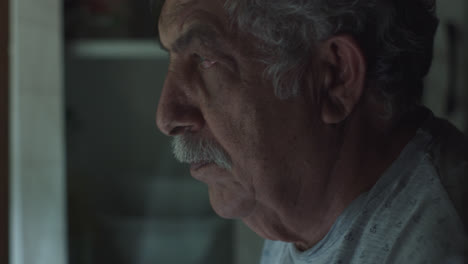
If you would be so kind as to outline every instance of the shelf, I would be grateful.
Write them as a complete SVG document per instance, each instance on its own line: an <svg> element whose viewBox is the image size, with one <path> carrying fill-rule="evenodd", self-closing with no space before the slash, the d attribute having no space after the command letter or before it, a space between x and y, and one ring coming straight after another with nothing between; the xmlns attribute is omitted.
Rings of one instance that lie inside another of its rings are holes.
<svg viewBox="0 0 468 264"><path fill-rule="evenodd" d="M75 56L80 58L99 59L168 59L168 53L160 48L155 40L80 40L71 42L66 44L68 55Z"/></svg>

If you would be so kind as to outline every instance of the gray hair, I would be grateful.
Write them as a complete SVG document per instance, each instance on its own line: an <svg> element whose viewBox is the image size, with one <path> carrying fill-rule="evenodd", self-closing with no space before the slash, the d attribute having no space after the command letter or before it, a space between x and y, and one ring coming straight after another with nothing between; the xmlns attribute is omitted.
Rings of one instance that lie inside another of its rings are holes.
<svg viewBox="0 0 468 264"><path fill-rule="evenodd" d="M413 105L420 99L422 92L422 80L429 70L432 59L434 37L438 22L435 12L435 0L267 0L227 0L225 6L232 23L237 25L241 31L247 32L261 41L265 56L261 60L267 64L264 76L273 82L276 94L280 99L300 95L305 68L314 52L314 44L337 34L350 34L356 39L366 56L368 68L367 79L377 89L375 94L401 109Z"/></svg>
<svg viewBox="0 0 468 264"><path fill-rule="evenodd" d="M224 149L216 141L205 138L202 138L194 134L190 133L186 133L174 137L172 143L173 154L178 161L182 163L188 163L188 164L204 162L207 163L215 163L220 167L228 170L232 170L232 162L230 157Z"/></svg>

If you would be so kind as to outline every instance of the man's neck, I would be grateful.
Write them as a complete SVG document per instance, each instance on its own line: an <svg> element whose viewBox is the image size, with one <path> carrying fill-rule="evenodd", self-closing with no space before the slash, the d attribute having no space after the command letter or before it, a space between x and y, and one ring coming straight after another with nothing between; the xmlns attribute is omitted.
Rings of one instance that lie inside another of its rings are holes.
<svg viewBox="0 0 468 264"><path fill-rule="evenodd" d="M344 142L336 158L337 162L330 173L330 181L326 193L330 195L323 200L327 208L322 213L324 221L321 221L321 226L315 225L305 232L310 239L294 243L299 250L305 250L311 248L323 238L331 228L338 217L358 196L372 188L384 173L398 157L404 148L414 136L427 112L421 108L406 115L402 118L385 119L375 115L369 116L369 109L364 108L354 113L343 128Z"/></svg>

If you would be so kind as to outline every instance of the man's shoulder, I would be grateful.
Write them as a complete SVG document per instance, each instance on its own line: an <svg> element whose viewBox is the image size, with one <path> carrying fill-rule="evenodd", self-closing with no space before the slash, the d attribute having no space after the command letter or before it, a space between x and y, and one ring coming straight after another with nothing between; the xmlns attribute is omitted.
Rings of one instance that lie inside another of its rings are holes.
<svg viewBox="0 0 468 264"><path fill-rule="evenodd" d="M423 126L421 130L427 133L429 133L432 138L431 143L428 147L428 151L431 156L439 167L456 167L462 163L468 163L468 137L448 121L443 119L432 116Z"/></svg>
<svg viewBox="0 0 468 264"><path fill-rule="evenodd" d="M449 122L439 118L434 117L421 129L426 133L430 134L432 138L431 142L427 148L428 159L434 167L440 179L440 181L450 198L453 204L463 221L466 228L468 228L468 211L465 209L468 208L468 137Z"/></svg>

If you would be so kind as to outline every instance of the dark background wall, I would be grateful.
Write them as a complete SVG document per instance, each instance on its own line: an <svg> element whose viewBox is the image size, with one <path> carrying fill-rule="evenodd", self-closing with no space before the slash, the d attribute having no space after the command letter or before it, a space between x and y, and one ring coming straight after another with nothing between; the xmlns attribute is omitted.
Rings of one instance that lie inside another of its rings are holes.
<svg viewBox="0 0 468 264"><path fill-rule="evenodd" d="M9 16L8 12L9 8L9 0L5 0L0 2L0 263L8 263L8 218L8 189L9 183L8 179L9 175L8 170L8 166L9 162L8 157L8 98L8 77L9 73L8 68L9 59L8 58L9 24Z"/></svg>

